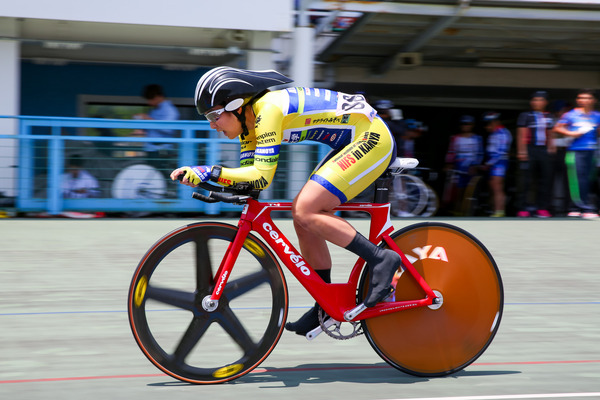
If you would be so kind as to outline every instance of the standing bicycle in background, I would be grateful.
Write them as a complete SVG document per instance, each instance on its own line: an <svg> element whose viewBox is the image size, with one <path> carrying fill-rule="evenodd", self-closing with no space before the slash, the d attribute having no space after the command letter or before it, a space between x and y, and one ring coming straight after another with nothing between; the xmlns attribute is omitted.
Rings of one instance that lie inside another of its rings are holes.
<svg viewBox="0 0 600 400"><path fill-rule="evenodd" d="M378 178L396 157L394 140L387 126L361 95L351 95L324 89L293 87L269 92L270 87L290 83L290 79L275 71L255 71L219 67L211 70L201 77L196 87L195 101L198 112L208 119L212 128L224 133L230 140L238 137L241 143L240 168L227 168L220 166L187 166L176 169L170 174L173 181L182 177L181 183L194 187L210 180L225 186L231 186L241 182L249 182L255 189L263 189L271 184L278 164L281 142L296 143L307 139L329 145L333 149L316 168L293 202L292 215L302 255L326 283L331 283L330 272L332 263L326 241L331 242L352 252L367 262L371 278L369 289L364 303L368 308L383 300L392 292L391 280L401 263L401 257L393 251L380 248L361 235L345 220L335 215L333 209L353 198ZM286 323L286 329L304 335L319 325L318 311L320 306L317 304L295 323Z"/></svg>
<svg viewBox="0 0 600 400"><path fill-rule="evenodd" d="M565 161L567 168L571 204L568 216L574 217L593 218L598 218L597 208L589 202L589 196L596 170L595 154L597 146L600 122L600 112L594 110L596 99L595 91L589 89L581 89L576 98L577 107L563 115L559 120L554 128L557 133L573 139L566 152Z"/></svg>
<svg viewBox="0 0 600 400"><path fill-rule="evenodd" d="M508 155L512 139L511 133L504 127L500 120L500 114L496 112L489 112L484 115L483 119L486 129L489 133L486 150L487 152L487 159L483 168L489 172L489 184L492 191L494 211L492 217L505 217L505 205L506 201L505 188L505 179L509 164Z"/></svg>
<svg viewBox="0 0 600 400"><path fill-rule="evenodd" d="M460 133L451 136L448 150L445 157L446 166L445 170L447 174L451 174L448 184L444 192L444 199L445 206L450 207L454 212L460 208L457 205L461 203L466 188L472 178L479 172L479 168L483 160L483 140L481 136L477 135L473 131L475 119L472 115L463 115L460 120Z"/></svg>
<svg viewBox="0 0 600 400"><path fill-rule="evenodd" d="M552 129L555 122L550 113L546 111L548 93L544 91L537 91L531 95L530 104L530 110L519 115L517 122L517 154L519 169L518 175L519 183L517 198L518 217L528 217L532 215L543 218L551 217L549 210L551 198L552 180L552 158L556 151Z"/></svg>

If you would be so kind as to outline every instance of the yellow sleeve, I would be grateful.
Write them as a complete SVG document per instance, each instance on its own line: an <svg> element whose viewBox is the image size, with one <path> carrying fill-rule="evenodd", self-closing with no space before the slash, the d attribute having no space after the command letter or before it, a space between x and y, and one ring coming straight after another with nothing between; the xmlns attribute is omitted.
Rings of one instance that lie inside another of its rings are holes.
<svg viewBox="0 0 600 400"><path fill-rule="evenodd" d="M272 103L261 102L262 98L253 107L256 117L255 129L243 138L240 136L241 147L240 160L240 168L223 168L218 182L225 186L234 185L239 182L249 182L257 189L265 189L271 184L277 167L282 139L282 131L283 113L279 107Z"/></svg>

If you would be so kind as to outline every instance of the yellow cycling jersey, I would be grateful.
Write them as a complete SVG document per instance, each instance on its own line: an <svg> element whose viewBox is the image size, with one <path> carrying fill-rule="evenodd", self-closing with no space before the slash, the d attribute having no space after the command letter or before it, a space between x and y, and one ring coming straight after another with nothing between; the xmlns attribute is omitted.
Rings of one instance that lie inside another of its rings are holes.
<svg viewBox="0 0 600 400"><path fill-rule="evenodd" d="M294 87L266 93L252 105L256 118L254 129L249 129L249 134L240 136L241 147L240 160L240 168L223 168L218 181L225 186L244 181L249 182L256 188L263 189L269 186L273 179L279 158L281 142L294 143L309 140L324 143L335 149L340 149L354 141L358 123L371 123L376 116L376 111L367 103L363 95L351 95L326 89ZM365 150L370 146L367 140L364 144Z"/></svg>

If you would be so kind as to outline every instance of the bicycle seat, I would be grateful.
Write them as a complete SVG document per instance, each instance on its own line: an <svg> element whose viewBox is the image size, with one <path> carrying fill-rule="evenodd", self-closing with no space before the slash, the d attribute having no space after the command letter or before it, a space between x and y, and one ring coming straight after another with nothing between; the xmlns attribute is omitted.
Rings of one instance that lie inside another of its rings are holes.
<svg viewBox="0 0 600 400"><path fill-rule="evenodd" d="M404 169L411 169L416 168L419 163L418 159L412 158L405 158L397 157L393 163L387 168L391 170Z"/></svg>

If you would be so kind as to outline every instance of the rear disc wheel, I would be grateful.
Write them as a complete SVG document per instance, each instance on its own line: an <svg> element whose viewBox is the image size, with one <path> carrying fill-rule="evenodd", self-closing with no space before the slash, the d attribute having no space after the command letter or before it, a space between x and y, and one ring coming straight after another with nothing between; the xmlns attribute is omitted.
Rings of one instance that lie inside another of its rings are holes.
<svg viewBox="0 0 600 400"><path fill-rule="evenodd" d="M376 352L393 367L412 375L429 377L448 375L461 370L476 360L491 343L498 329L502 315L504 298L502 281L496 264L489 252L476 238L462 229L444 223L422 223L407 227L392 234L392 238L432 289L443 299L440 305L410 309L362 321L363 329L368 340ZM394 295L396 301L421 299L425 294L408 272L400 270L396 275L397 281ZM364 271L358 293L366 294L368 283L368 272Z"/></svg>

